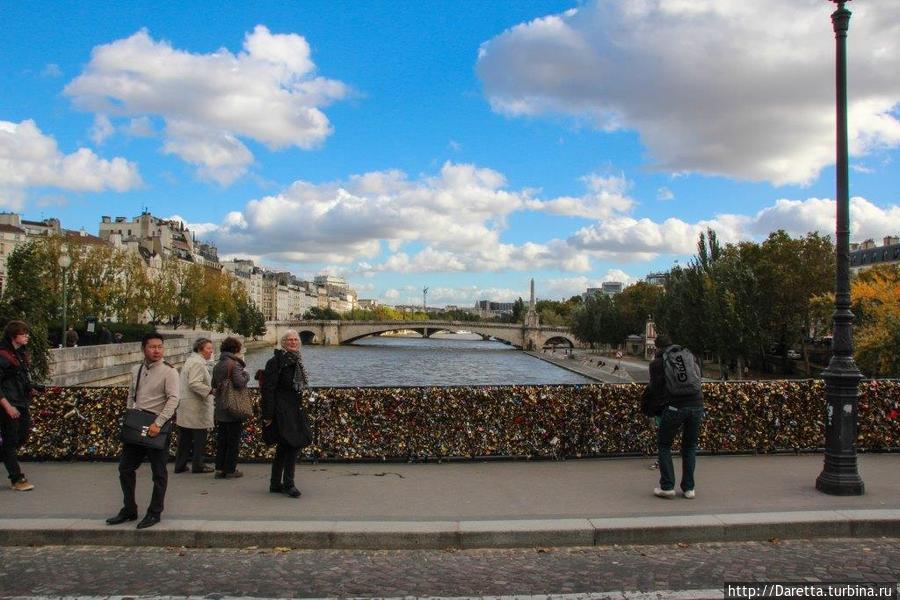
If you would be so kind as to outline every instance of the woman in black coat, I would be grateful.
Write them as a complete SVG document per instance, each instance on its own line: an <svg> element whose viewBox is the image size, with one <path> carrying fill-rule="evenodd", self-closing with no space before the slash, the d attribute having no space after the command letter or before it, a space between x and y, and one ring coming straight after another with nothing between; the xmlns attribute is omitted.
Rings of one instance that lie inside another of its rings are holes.
<svg viewBox="0 0 900 600"><path fill-rule="evenodd" d="M266 430L266 437L274 440L277 445L271 473L270 492L282 493L295 498L301 495L294 482L295 467L300 449L310 445L312 437L308 416L302 405L302 390L308 386L308 378L301 358L299 333L289 329L281 338L281 348L274 351L274 356L266 363L261 391L263 424Z"/></svg>

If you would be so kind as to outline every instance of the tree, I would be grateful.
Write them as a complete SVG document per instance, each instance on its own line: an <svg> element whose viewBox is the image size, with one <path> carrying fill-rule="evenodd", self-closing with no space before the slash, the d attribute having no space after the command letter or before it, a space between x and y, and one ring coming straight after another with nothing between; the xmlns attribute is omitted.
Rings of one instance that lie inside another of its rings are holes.
<svg viewBox="0 0 900 600"><path fill-rule="evenodd" d="M246 337L256 338L265 334L266 329L265 322L265 317L260 309L244 295L237 297L237 321L230 329L235 332Z"/></svg>
<svg viewBox="0 0 900 600"><path fill-rule="evenodd" d="M16 319L25 321L31 329L29 348L31 353L34 376L38 380L45 380L49 374L49 355L48 322L49 317L57 313L61 297L48 293L47 282L53 278L55 269L50 264L46 248L36 241L30 241L15 248L7 259L7 279L0 306L0 321L4 326L8 321Z"/></svg>
<svg viewBox="0 0 900 600"><path fill-rule="evenodd" d="M124 252L116 255L116 262L121 261L117 270L117 275L105 284L112 288L109 299L110 304L108 309L120 323L136 323L141 321L147 309L147 291L151 285L146 268L140 256Z"/></svg>
<svg viewBox="0 0 900 600"><path fill-rule="evenodd" d="M202 318L207 314L206 295L204 291L204 267L197 264L190 264L182 268L182 283L177 302L177 314L179 322L194 329Z"/></svg>
<svg viewBox="0 0 900 600"><path fill-rule="evenodd" d="M161 267L149 273L147 278L145 300L146 309L152 324L156 324L164 320L169 321L178 311L179 304L178 299L179 289L182 279L182 269L175 258L170 258L161 261Z"/></svg>
<svg viewBox="0 0 900 600"><path fill-rule="evenodd" d="M525 312L526 314L525 304L522 298L520 296L513 304L512 315L511 320L515 323L520 323L524 322Z"/></svg>
<svg viewBox="0 0 900 600"><path fill-rule="evenodd" d="M900 375L900 268L896 265L880 265L859 273L852 283L851 294L854 304L853 311L857 318L855 358L861 370L873 377L894 377Z"/></svg>
<svg viewBox="0 0 900 600"><path fill-rule="evenodd" d="M604 295L590 295L580 308L576 309L571 316L571 328L574 335L580 340L593 346L600 343L616 344L622 341L622 337L616 323L615 307L612 299Z"/></svg>
<svg viewBox="0 0 900 600"><path fill-rule="evenodd" d="M813 233L797 239L791 238L786 232L779 230L769 235L761 246L760 260L754 267L761 288L767 292L760 298L763 303L763 328L769 341L780 348L783 356L793 345L801 345L806 362L806 370L809 375L809 367L806 346L814 316L812 298L823 293L833 292L835 267L834 248L829 237Z"/></svg>
<svg viewBox="0 0 900 600"><path fill-rule="evenodd" d="M626 335L644 332L646 320L651 316L657 314L663 291L661 287L641 281L627 287L613 298L616 306L616 310L620 323L620 329Z"/></svg>
<svg viewBox="0 0 900 600"><path fill-rule="evenodd" d="M303 314L303 319L308 320L340 320L342 315L330 308L311 307Z"/></svg>

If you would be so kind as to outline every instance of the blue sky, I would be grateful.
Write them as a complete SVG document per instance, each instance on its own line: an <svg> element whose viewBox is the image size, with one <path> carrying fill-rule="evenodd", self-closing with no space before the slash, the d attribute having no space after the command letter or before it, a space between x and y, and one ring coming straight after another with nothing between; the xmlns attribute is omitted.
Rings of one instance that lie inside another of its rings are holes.
<svg viewBox="0 0 900 600"><path fill-rule="evenodd" d="M777 227L795 233L833 230L833 40L829 15L834 5L823 0L656 0L547 2L279 2L251 3L175 2L3 2L4 30L0 40L0 206L32 218L57 215L67 227L97 232L100 215L135 217L145 206L156 216L181 218L228 256L245 256L307 276L326 270L344 275L366 296L392 303L419 302L421 286L430 286L429 303L469 305L479 298L506 300L527 293L528 279L535 276L539 297L562 298L609 279L633 281L691 255L699 230L712 225L724 240L760 239ZM891 0L850 3L851 192L854 240L900 234L900 47L900 3Z"/></svg>

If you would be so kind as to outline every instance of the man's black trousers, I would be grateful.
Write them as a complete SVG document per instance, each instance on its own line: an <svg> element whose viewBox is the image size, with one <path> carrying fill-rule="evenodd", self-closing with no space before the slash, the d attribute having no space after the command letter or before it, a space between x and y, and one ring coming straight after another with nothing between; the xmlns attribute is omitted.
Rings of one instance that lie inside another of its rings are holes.
<svg viewBox="0 0 900 600"><path fill-rule="evenodd" d="M146 514L159 518L164 508L164 500L167 487L167 473L166 464L168 457L168 442L163 449L153 449L138 445L124 444L119 465L119 476L123 494L123 514L136 516L138 512L135 496L136 472L145 458L149 460L153 482L153 490L150 504Z"/></svg>

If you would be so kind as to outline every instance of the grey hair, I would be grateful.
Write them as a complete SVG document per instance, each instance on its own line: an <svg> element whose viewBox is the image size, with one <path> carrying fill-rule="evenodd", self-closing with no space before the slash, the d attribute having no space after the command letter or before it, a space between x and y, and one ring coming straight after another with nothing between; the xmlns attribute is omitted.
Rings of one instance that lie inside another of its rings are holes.
<svg viewBox="0 0 900 600"><path fill-rule="evenodd" d="M203 337L199 337L193 344L193 352L199 353L203 347L207 344L212 344L212 340L208 338Z"/></svg>
<svg viewBox="0 0 900 600"><path fill-rule="evenodd" d="M280 339L281 344L283 347L287 338L293 334L295 336L300 339L299 333L293 329L289 329L283 333Z"/></svg>

